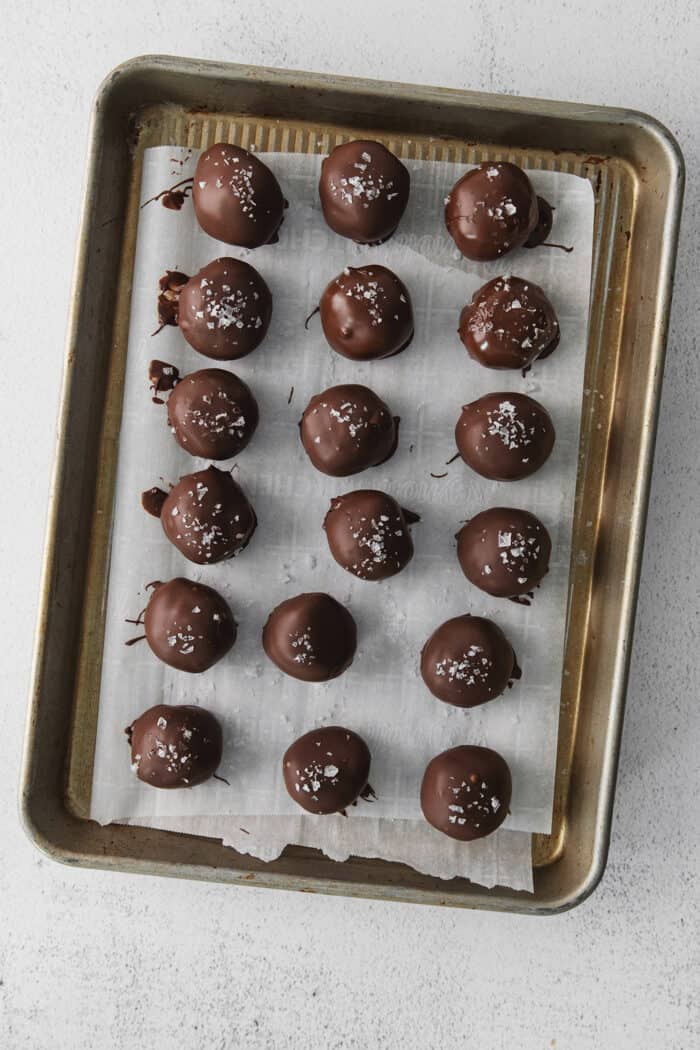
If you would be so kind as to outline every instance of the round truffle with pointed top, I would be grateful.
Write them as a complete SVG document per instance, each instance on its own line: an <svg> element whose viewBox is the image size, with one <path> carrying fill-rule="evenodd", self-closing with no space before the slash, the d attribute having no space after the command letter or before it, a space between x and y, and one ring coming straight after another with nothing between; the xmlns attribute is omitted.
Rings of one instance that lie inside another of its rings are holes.
<svg viewBox="0 0 700 1050"><path fill-rule="evenodd" d="M220 594L211 587L182 578L174 578L167 582L156 582L144 615L145 636L150 647L156 656L165 663L179 670L194 673L204 672L224 656L232 647L236 638L236 625L229 606Z"/></svg>
<svg viewBox="0 0 700 1050"><path fill-rule="evenodd" d="M178 444L192 456L213 460L227 459L239 454L248 444L258 425L259 411L257 402L247 384L233 373L220 368L208 368L191 373L180 380L169 397L167 409L168 423Z"/></svg>
<svg viewBox="0 0 700 1050"><path fill-rule="evenodd" d="M469 259L480 261L494 260L525 244L539 222L538 198L526 173L516 165L506 162L487 162L478 165L459 179L445 201L445 224L459 251Z"/></svg>
<svg viewBox="0 0 700 1050"><path fill-rule="evenodd" d="M413 545L408 526L418 520L418 516L401 507L392 497L381 491L365 489L351 492L333 499L323 524L331 553L340 566L362 580L383 580L400 572L413 557Z"/></svg>
<svg viewBox="0 0 700 1050"><path fill-rule="evenodd" d="M355 268L347 267L328 284L320 300L320 318L326 340L336 352L351 359L363 361L389 357L399 353L410 344L414 331L413 310L408 290L401 280L388 268L374 264Z"/></svg>
<svg viewBox="0 0 700 1050"><path fill-rule="evenodd" d="M387 404L366 386L352 384L345 384L332 387L313 397L304 411L300 424L300 435L303 446L313 465L320 471L330 476L341 477L351 475L385 462L397 449L399 418L393 417Z"/></svg>
<svg viewBox="0 0 700 1050"><path fill-rule="evenodd" d="M498 481L515 481L532 475L546 462L554 446L555 432L550 415L539 402L523 394L505 392L488 394L463 407L455 432L456 443L461 457L472 469L485 478Z"/></svg>
<svg viewBox="0 0 700 1050"><path fill-rule="evenodd" d="M267 333L272 313L272 295L265 281L255 268L242 260L230 258L218 258L206 265L183 286L179 293L178 314L178 325L188 343L204 356L220 360L234 360L248 355L259 346Z"/></svg>
<svg viewBox="0 0 700 1050"><path fill-rule="evenodd" d="M434 696L445 702L461 708L472 708L499 697L520 673L512 647L501 629L490 619L469 615L462 615L448 620L435 630L423 648L421 658L421 674L427 687Z"/></svg>
<svg viewBox="0 0 700 1050"><path fill-rule="evenodd" d="M407 205L410 189L410 176L408 170L397 157L378 142L369 140L355 140L337 146L322 163L319 187L321 205L326 223L338 234L364 244L377 244L388 239L395 232Z"/></svg>
<svg viewBox="0 0 700 1050"><path fill-rule="evenodd" d="M330 726L311 731L298 738L288 749L283 758L283 774L285 786L292 799L306 811L321 815L343 812L360 798L369 798L374 794L368 783L371 757L369 749L363 739L351 730L338 726Z"/></svg>
<svg viewBox="0 0 700 1050"><path fill-rule="evenodd" d="M156 788L169 789L193 787L206 781L215 774L222 758L222 731L218 720L206 709L191 705L173 706L162 704L153 707L141 714L125 731L131 750L132 769L140 780Z"/></svg>
<svg viewBox="0 0 700 1050"><path fill-rule="evenodd" d="M501 755L489 748L463 744L445 751L433 758L426 768L422 782L420 800L424 818L437 830L454 839L467 842L485 837L498 829L508 816L512 792L512 780L509 766Z"/></svg>
<svg viewBox="0 0 700 1050"><path fill-rule="evenodd" d="M245 548L253 535L257 522L254 511L241 487L235 482L230 473L212 467L186 475L164 497L160 511L160 519L167 538L189 560L201 565L212 564L233 557Z"/></svg>
<svg viewBox="0 0 700 1050"><path fill-rule="evenodd" d="M459 324L459 336L471 357L487 367L497 369L526 369L536 360L549 356L557 347L560 337L559 323L553 306L542 289L532 282L513 276L504 276L493 279L476 291L471 301L461 312Z"/></svg>
<svg viewBox="0 0 700 1050"><path fill-rule="evenodd" d="M551 551L551 539L545 526L533 513L519 509L496 507L479 513L464 525L458 534L458 557L463 573L474 585L492 596L516 598L532 592L540 583L548 571Z"/></svg>
<svg viewBox="0 0 700 1050"><path fill-rule="evenodd" d="M279 183L270 168L257 156L240 147L225 143L213 145L200 155L195 171L192 194L195 214L200 225L209 236L226 243L248 248L254 248L276 241L286 205Z"/></svg>
<svg viewBox="0 0 700 1050"><path fill-rule="evenodd" d="M357 628L350 611L326 593L304 593L284 601L272 611L263 629L262 641L264 650L272 662L286 674L305 682L325 682L337 677L349 667L354 657L357 643Z"/></svg>

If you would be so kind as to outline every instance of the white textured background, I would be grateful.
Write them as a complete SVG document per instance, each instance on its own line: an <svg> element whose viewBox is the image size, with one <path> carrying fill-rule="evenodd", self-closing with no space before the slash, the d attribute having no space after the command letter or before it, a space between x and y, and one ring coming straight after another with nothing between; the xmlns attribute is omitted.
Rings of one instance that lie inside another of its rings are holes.
<svg viewBox="0 0 700 1050"><path fill-rule="evenodd" d="M699 162L700 10L695 1L530 0L518 6L511 0L355 0L351 3L211 0L194 8L184 3L17 2L0 5L0 128L4 145L0 217L2 455L0 459L0 568L5 594L0 608L3 666L0 808L0 1047L4 1050L90 1050L94 1047L224 1050L230 1048L408 1050L419 1048L498 1050L691 1050L700 1040L699 714L697 541L700 521L700 293L700 193L695 169ZM91 97L104 74L120 61L144 52L160 52L635 107L655 114L676 134L686 155L689 176L610 861L602 885L589 901L571 914L547 920L379 904L60 869L41 858L17 827L16 791L67 308Z"/></svg>

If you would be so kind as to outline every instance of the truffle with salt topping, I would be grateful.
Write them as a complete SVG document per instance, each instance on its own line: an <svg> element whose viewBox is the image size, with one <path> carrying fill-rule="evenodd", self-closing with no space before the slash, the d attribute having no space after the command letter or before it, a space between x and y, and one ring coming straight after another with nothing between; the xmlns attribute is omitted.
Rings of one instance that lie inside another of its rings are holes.
<svg viewBox="0 0 700 1050"><path fill-rule="evenodd" d="M349 667L354 657L357 643L357 630L355 622L348 609L326 593L304 593L284 601L272 611L263 629L262 639L263 647L270 660L286 674L305 682L325 682L337 677Z"/></svg>
<svg viewBox="0 0 700 1050"><path fill-rule="evenodd" d="M492 596L516 598L531 593L540 583L548 571L551 551L551 539L545 526L533 513L519 509L496 507L479 513L463 526L457 536L457 550L459 562L465 576L476 586Z"/></svg>
<svg viewBox="0 0 700 1050"><path fill-rule="evenodd" d="M497 369L527 369L536 360L543 360L556 349L560 338L559 323L553 306L542 289L532 282L513 276L501 276L493 279L476 291L471 301L461 312L459 324L459 336L471 357L487 367Z"/></svg>
<svg viewBox="0 0 700 1050"><path fill-rule="evenodd" d="M523 394L504 392L488 394L463 407L455 432L456 443L461 457L470 467L483 477L498 481L513 481L525 478L538 471L548 458L554 445L555 431L549 414L539 402Z"/></svg>
<svg viewBox="0 0 700 1050"><path fill-rule="evenodd" d="M233 373L220 368L207 368L188 374L179 381L169 398L167 410L168 422L177 443L192 456L213 460L223 460L239 454L248 444L258 425L259 413L257 401L246 383Z"/></svg>
<svg viewBox="0 0 700 1050"><path fill-rule="evenodd" d="M282 769L285 786L292 799L305 810L314 814L325 815L343 812L360 798L369 798L374 794L368 783L371 757L369 749L363 739L351 730L337 725L313 730L298 738L287 750L283 758Z"/></svg>
<svg viewBox="0 0 700 1050"><path fill-rule="evenodd" d="M166 582L154 581L152 594L144 614L145 639L156 656L165 663L179 670L194 673L204 672L224 656L233 646L238 630L229 606L220 594L211 587L182 578L175 578Z"/></svg>
<svg viewBox="0 0 700 1050"><path fill-rule="evenodd" d="M500 627L491 620L471 615L462 615L448 620L436 629L423 647L421 658L421 675L427 687L433 695L444 702L463 708L471 708L485 703L501 695L512 681L521 677L513 649Z"/></svg>
<svg viewBox="0 0 700 1050"><path fill-rule="evenodd" d="M323 524L331 554L341 567L362 580L383 580L400 572L413 557L413 545L408 526L419 520L418 516L400 506L392 497L381 491L367 489L353 491L332 500Z"/></svg>
<svg viewBox="0 0 700 1050"><path fill-rule="evenodd" d="M278 232L287 205L276 177L268 166L257 156L240 147L225 143L216 143L199 156L194 176L192 195L196 218L205 232L217 240L247 248L255 248L278 240Z"/></svg>
<svg viewBox="0 0 700 1050"><path fill-rule="evenodd" d="M410 189L410 175L403 163L380 143L372 140L355 140L338 146L323 160L319 184L320 201L325 220L333 231L362 244L377 244L388 239L395 232L407 205Z"/></svg>
<svg viewBox="0 0 700 1050"><path fill-rule="evenodd" d="M469 259L480 261L494 260L519 247L523 246L538 225L540 213L537 196L527 175L520 167L508 162L485 162L470 170L457 181L446 199L444 215L446 227L460 252Z"/></svg>
<svg viewBox="0 0 700 1050"><path fill-rule="evenodd" d="M450 749L434 757L426 768L421 786L420 801L424 817L434 828L453 839L469 841L485 837L498 829L508 816L512 791L512 780L509 766L501 755L489 748L470 745L462 745Z"/></svg>
<svg viewBox="0 0 700 1050"><path fill-rule="evenodd" d="M305 409L300 424L300 436L304 449L315 468L330 476L341 477L351 475L386 462L397 449L399 417L392 417L390 407L369 388L355 384L344 384L332 387L313 397Z"/></svg>
<svg viewBox="0 0 700 1050"><path fill-rule="evenodd" d="M328 284L320 300L320 318L326 340L337 353L354 360L363 361L389 357L398 354L408 346L412 339L414 331L413 310L408 290L401 280L388 268L374 264L361 267L347 267Z"/></svg>
<svg viewBox="0 0 700 1050"><path fill-rule="evenodd" d="M246 262L232 258L218 258L206 265L180 289L177 318L178 325L186 341L202 355L219 360L234 360L248 355L260 345L266 335L272 315L272 296L268 286L258 271Z"/></svg>
<svg viewBox="0 0 700 1050"><path fill-rule="evenodd" d="M156 788L169 789L193 787L206 781L215 774L222 758L222 731L218 720L206 709L191 705L172 706L161 704L153 707L143 713L125 730L131 750L132 769L140 780Z"/></svg>

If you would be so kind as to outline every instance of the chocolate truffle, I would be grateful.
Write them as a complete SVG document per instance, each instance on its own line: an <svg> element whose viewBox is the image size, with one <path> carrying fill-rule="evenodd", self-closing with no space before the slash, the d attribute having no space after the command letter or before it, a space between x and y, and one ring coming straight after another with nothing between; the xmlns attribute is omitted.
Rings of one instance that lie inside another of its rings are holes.
<svg viewBox="0 0 700 1050"><path fill-rule="evenodd" d="M428 823L448 836L461 841L469 841L487 836L496 830L505 820L509 812L512 790L512 781L509 767L500 754L488 748L468 745L462 745L445 751L433 758L426 768L421 787L421 808Z"/></svg>
<svg viewBox="0 0 700 1050"><path fill-rule="evenodd" d="M413 311L408 291L403 282L390 270L378 264L355 268L347 267L328 284L320 300L320 317L326 340L335 351L348 358L361 361L389 357L399 353L410 344L414 332Z"/></svg>
<svg viewBox="0 0 700 1050"><path fill-rule="evenodd" d="M542 289L532 282L514 276L504 276L493 279L476 291L471 302L460 312L459 335L471 357L487 367L497 369L526 369L536 360L550 355L559 343L560 329L554 308Z"/></svg>
<svg viewBox="0 0 700 1050"><path fill-rule="evenodd" d="M350 666L356 651L357 629L353 617L346 608L326 593L304 593L284 601L272 611L263 629L262 642L267 656L283 671L293 677L308 682L325 682L338 676Z"/></svg>
<svg viewBox="0 0 700 1050"><path fill-rule="evenodd" d="M312 398L304 411L300 424L300 436L305 450L316 469L330 476L341 477L358 473L369 467L380 465L392 456L397 447L399 417L393 417L387 405L371 389L360 385L346 384L332 387Z"/></svg>
<svg viewBox="0 0 700 1050"><path fill-rule="evenodd" d="M510 251L523 245L537 225L539 217L538 200L529 178L523 170L512 163L502 162L485 162L469 171L456 182L445 202L445 224L457 247L464 256L477 261L495 260Z"/></svg>
<svg viewBox="0 0 700 1050"><path fill-rule="evenodd" d="M413 545L408 526L419 519L416 515L402 508L392 497L381 491L367 489L353 491L333 499L323 524L331 553L338 564L352 574L363 580L382 580L399 573L413 557Z"/></svg>
<svg viewBox="0 0 700 1050"><path fill-rule="evenodd" d="M218 592L208 586L182 578L174 578L167 582L153 583L153 592L144 614L144 623L146 639L154 654L165 663L182 671L197 673L205 671L223 657L233 646L237 632L236 625L228 605Z"/></svg>
<svg viewBox="0 0 700 1050"><path fill-rule="evenodd" d="M352 731L336 725L314 730L298 738L287 750L283 758L283 775L286 789L293 800L309 813L320 814L342 813L360 797L367 798L374 794L368 784L371 755L363 739Z"/></svg>
<svg viewBox="0 0 700 1050"><path fill-rule="evenodd" d="M125 731L131 748L132 768L140 780L155 787L169 789L194 786L206 781L214 774L220 763L222 755L222 731L219 722L208 710L192 705L171 706L162 704L152 707L137 718Z"/></svg>
<svg viewBox="0 0 700 1050"><path fill-rule="evenodd" d="M267 284L255 268L243 261L231 258L219 258L206 265L184 285L179 294L178 321L181 332L189 344L202 355L219 360L234 360L245 356L257 348L267 334L272 312L272 297Z"/></svg>
<svg viewBox="0 0 700 1050"><path fill-rule="evenodd" d="M523 394L506 392L489 394L463 407L455 432L456 443L461 457L472 469L485 478L498 481L514 481L530 476L546 462L554 446L555 434L550 416L539 402Z"/></svg>
<svg viewBox="0 0 700 1050"><path fill-rule="evenodd" d="M178 444L192 456L216 460L226 459L238 454L247 446L258 424L259 412L257 403L247 384L233 373L217 368L208 368L191 373L179 380L168 401L168 423Z"/></svg>
<svg viewBox="0 0 700 1050"><path fill-rule="evenodd" d="M516 597L531 593L548 572L551 549L551 540L548 531L536 516L524 510L496 507L479 513L464 525L458 534L458 558L464 575L480 589L495 597Z"/></svg>
<svg viewBox="0 0 700 1050"><path fill-rule="evenodd" d="M356 140L338 146L323 160L319 184L320 201L326 223L338 234L364 244L377 244L389 238L395 231L407 205L410 188L410 174L399 159L378 142L369 140Z"/></svg>
<svg viewBox="0 0 700 1050"><path fill-rule="evenodd" d="M257 523L254 511L241 487L235 482L229 473L211 466L204 470L185 475L163 498L159 516L165 533L172 544L189 560L198 564L212 564L233 557L246 547L255 530ZM142 495L142 504L149 513L154 513L157 490L152 489Z"/></svg>
<svg viewBox="0 0 700 1050"><path fill-rule="evenodd" d="M212 146L199 156L195 172L193 186L193 202L197 220L206 233L216 239L229 244L252 248L277 241L286 203L276 177L267 165L255 155L240 147L220 142Z"/></svg>
<svg viewBox="0 0 700 1050"><path fill-rule="evenodd" d="M513 679L520 677L513 649L501 629L490 619L469 615L463 615L448 620L435 630L424 646L421 657L421 675L430 692L440 700L458 707L469 708L485 703L501 695Z"/></svg>

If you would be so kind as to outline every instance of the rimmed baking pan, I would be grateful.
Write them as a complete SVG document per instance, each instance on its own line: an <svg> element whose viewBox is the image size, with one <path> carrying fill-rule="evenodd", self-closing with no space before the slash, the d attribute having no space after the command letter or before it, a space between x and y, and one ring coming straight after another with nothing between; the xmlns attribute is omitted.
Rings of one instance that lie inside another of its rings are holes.
<svg viewBox="0 0 700 1050"><path fill-rule="evenodd" d="M572 906L586 898L600 879L606 860L683 187L683 161L675 140L657 121L636 112L155 56L136 59L111 73L100 89L93 111L87 181L69 327L58 449L52 487L21 792L22 817L30 837L49 855L66 863L310 891L546 914ZM338 864L313 850L291 847L269 864L238 853L215 840L137 827L99 826L88 818L97 711L110 532L142 156L148 146L169 144L197 147L223 138L264 151L324 152L348 136L378 138L401 156L464 162L507 158L525 167L572 172L591 180L596 200L591 306L570 583L566 652L567 702L562 703L552 835L533 837L534 894L481 888L463 879L442 881L389 862L356 858Z"/></svg>

